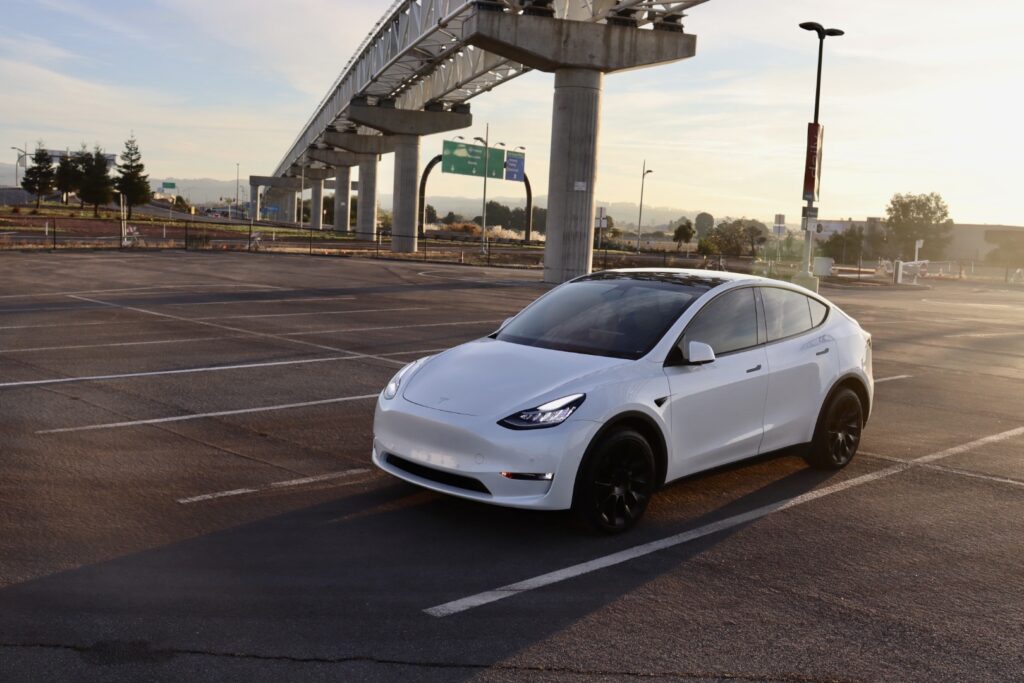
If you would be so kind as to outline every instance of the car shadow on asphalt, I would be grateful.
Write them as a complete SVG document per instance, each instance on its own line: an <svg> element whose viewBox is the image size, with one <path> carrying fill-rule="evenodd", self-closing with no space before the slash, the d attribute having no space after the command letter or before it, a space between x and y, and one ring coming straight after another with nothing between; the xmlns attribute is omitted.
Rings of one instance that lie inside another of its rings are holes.
<svg viewBox="0 0 1024 683"><path fill-rule="evenodd" d="M690 561L750 525L740 525L652 555L628 571L608 569L441 619L424 613L423 609L603 556L810 491L829 479L829 474L762 459L673 484L674 510L656 509L652 519L628 534L611 537L591 535L569 521L569 515L498 508L436 495L390 479L323 504L0 589L0 645L75 648L85 672L96 666L145 666L147 671L173 670L176 655L221 657L230 671L230 658L275 658L345 665L359 661L446 669L445 680L463 678L514 657L664 574L684 569ZM686 490L713 486L715 477L745 478L748 492L719 505L687 505ZM139 662L139 652L153 654L152 661ZM18 650L5 647L6 657L15 657Z"/></svg>

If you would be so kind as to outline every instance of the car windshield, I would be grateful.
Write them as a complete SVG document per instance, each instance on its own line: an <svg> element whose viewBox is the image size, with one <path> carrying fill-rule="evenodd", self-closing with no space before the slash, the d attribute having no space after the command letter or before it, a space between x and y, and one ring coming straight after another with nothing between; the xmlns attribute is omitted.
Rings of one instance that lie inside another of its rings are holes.
<svg viewBox="0 0 1024 683"><path fill-rule="evenodd" d="M649 352L693 301L722 281L717 279L667 272L606 272L595 274L557 288L537 301L496 334L494 338L507 342L579 353L630 359L637 359Z"/></svg>

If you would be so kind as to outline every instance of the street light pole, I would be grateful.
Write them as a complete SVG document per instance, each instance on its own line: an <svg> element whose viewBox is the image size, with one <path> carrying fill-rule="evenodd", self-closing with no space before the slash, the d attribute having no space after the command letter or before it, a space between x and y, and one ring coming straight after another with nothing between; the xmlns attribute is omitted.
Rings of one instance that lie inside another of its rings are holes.
<svg viewBox="0 0 1024 683"><path fill-rule="evenodd" d="M18 179L18 165L28 156L27 149L27 144L25 149L21 149L16 147L11 147L9 148L19 153L16 157L15 170L15 187L20 187ZM26 165L27 168L27 162Z"/></svg>
<svg viewBox="0 0 1024 683"><path fill-rule="evenodd" d="M636 253L639 254L641 247L641 233L644 193L646 176L654 171L646 168L646 160L644 160L642 174L640 199L638 220L637 229L637 242Z"/></svg>
<svg viewBox="0 0 1024 683"><path fill-rule="evenodd" d="M482 246L482 253L487 253L488 249L487 230L487 185L488 173L489 151L489 122L485 127L485 137L482 139L475 136L474 140L483 143L484 147L483 156L483 189L482 212L481 220L482 224L481 228L482 232L481 242Z"/></svg>
<svg viewBox="0 0 1024 683"><path fill-rule="evenodd" d="M240 179L239 172L240 164L236 161L236 187L235 208L237 213L239 203L239 177Z"/></svg>
<svg viewBox="0 0 1024 683"><path fill-rule="evenodd" d="M814 204L817 192L816 188L820 177L821 137L819 123L820 101L824 41L826 37L836 37L844 35L844 31L834 28L827 29L817 22L804 22L799 25L802 29L815 32L819 39L813 123L809 130L807 164L814 164L813 177L805 176L804 196L806 203L802 218L802 227L804 231L804 249L802 270L794 276L793 281L815 291L818 287L818 279L811 273L811 262L813 254L813 234L811 230L811 221L816 215ZM812 133L816 135L814 142L815 149L811 149ZM809 181L813 186L808 187ZM809 168L804 171L810 173Z"/></svg>

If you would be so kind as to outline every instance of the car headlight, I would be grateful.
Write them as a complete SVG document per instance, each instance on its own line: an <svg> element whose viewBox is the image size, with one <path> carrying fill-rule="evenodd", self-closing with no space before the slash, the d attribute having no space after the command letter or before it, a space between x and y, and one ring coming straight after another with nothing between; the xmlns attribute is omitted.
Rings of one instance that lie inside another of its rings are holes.
<svg viewBox="0 0 1024 683"><path fill-rule="evenodd" d="M520 411L499 421L499 425L512 429L531 429L552 427L562 423L572 415L585 400L585 394L573 394L527 410Z"/></svg>
<svg viewBox="0 0 1024 683"><path fill-rule="evenodd" d="M412 370L424 362L429 357L425 357L406 365L397 372L387 385L382 393L383 399L390 400L394 398L399 392L403 380Z"/></svg>

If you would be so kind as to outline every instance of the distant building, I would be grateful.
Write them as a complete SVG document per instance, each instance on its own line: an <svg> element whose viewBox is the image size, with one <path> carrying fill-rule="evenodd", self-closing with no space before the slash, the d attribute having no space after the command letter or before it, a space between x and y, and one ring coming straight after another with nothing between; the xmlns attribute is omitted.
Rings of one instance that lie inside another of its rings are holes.
<svg viewBox="0 0 1024 683"><path fill-rule="evenodd" d="M995 240L988 240L999 232L1024 233L1024 226L993 225L983 224L955 224L952 229L950 243L946 250L945 258L951 260L966 260L983 261L998 245ZM873 223L880 228L886 224L881 218L869 218L862 220L821 220L811 224L815 228L820 224L823 230L815 236L818 240L824 240L833 234L844 232L852 228L861 228L867 233Z"/></svg>
<svg viewBox="0 0 1024 683"><path fill-rule="evenodd" d="M998 247L997 243L988 239L999 233L1013 233L1024 234L1024 226L991 225L987 224L956 224L953 229L951 242L947 250L947 258L954 260L972 260L979 261L983 260Z"/></svg>
<svg viewBox="0 0 1024 683"><path fill-rule="evenodd" d="M837 233L842 233L854 228L860 228L868 233L869 227L873 225L880 228L884 223L881 218L870 217L868 218L859 220L849 219L818 220L811 223L811 229L816 231L817 225L822 227L821 233L817 233L818 238L823 240Z"/></svg>

